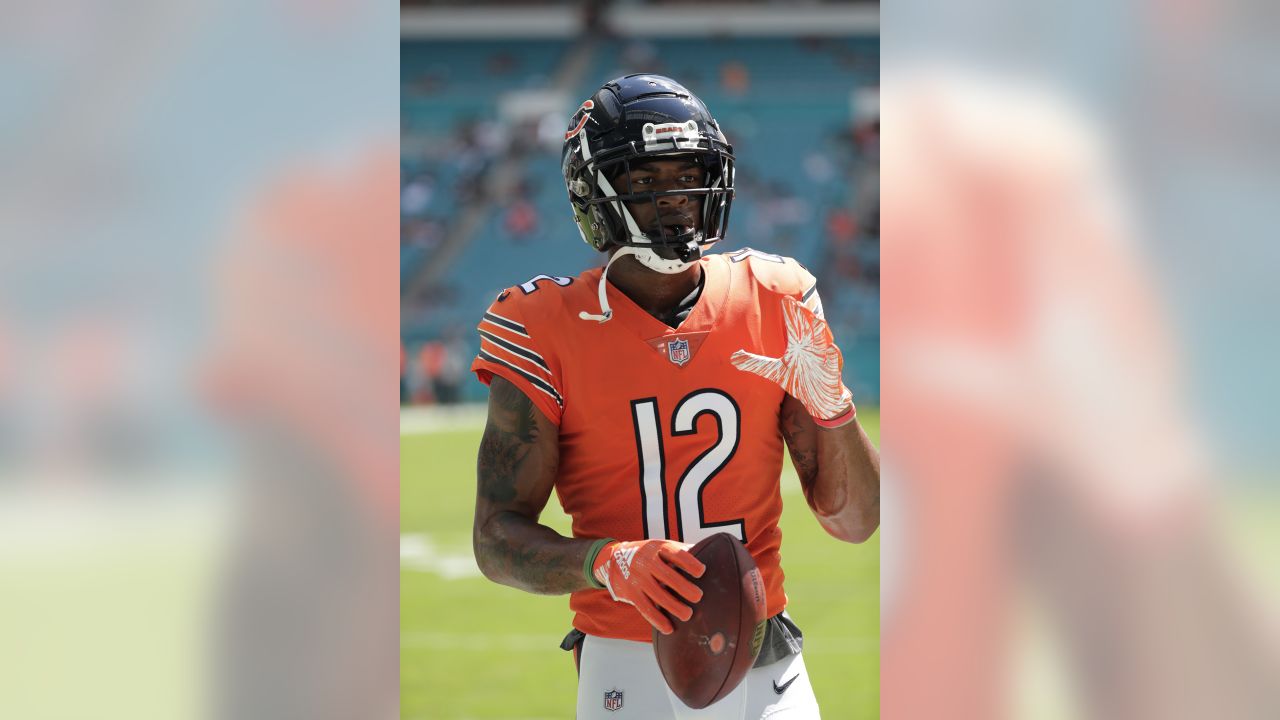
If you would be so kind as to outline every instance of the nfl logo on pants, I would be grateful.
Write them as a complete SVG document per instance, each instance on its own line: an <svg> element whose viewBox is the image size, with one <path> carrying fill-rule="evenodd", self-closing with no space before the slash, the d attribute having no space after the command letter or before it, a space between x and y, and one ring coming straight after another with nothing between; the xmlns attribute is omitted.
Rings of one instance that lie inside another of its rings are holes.
<svg viewBox="0 0 1280 720"><path fill-rule="evenodd" d="M619 710L623 705L623 692L615 689L604 693L604 707L606 710L613 711Z"/></svg>

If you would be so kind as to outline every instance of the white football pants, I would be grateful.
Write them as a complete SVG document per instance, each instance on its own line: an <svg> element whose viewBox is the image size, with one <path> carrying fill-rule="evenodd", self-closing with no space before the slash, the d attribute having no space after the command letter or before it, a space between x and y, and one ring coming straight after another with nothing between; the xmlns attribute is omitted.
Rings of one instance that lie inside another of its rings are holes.
<svg viewBox="0 0 1280 720"><path fill-rule="evenodd" d="M578 720L746 720L816 720L820 718L818 707L801 654L789 656L771 665L751 669L740 685L727 696L707 708L697 710L687 707L671 692L660 672L651 644L588 636L583 641L579 664L580 669L576 716ZM617 705L620 699L621 707L610 709L605 704Z"/></svg>

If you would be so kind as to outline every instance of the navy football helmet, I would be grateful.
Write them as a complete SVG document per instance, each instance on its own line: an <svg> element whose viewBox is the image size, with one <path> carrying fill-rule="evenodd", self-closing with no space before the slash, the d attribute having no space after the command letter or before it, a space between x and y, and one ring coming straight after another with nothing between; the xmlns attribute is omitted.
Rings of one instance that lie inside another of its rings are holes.
<svg viewBox="0 0 1280 720"><path fill-rule="evenodd" d="M630 253L651 269L668 274L684 270L725 235L734 192L734 159L731 146L701 100L671 78L649 74L632 74L605 83L571 118L562 153L562 168L575 221L585 242L601 252L615 245L634 248ZM632 167L649 161L688 156L705 170L704 187L652 192L634 192L626 180ZM639 226L625 203L653 202L665 194L702 198L701 228L688 228L672 235Z"/></svg>

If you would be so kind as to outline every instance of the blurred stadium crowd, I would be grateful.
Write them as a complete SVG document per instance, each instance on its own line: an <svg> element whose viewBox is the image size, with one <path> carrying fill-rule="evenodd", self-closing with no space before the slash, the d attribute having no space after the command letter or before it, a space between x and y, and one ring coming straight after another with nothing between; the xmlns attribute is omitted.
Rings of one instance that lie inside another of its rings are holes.
<svg viewBox="0 0 1280 720"><path fill-rule="evenodd" d="M878 111L879 45L876 31L832 34L816 26L808 33L702 36L617 34L606 28L577 37L420 38L404 28L401 49L401 402L422 404L483 401L485 388L469 380L468 365L479 344L471 327L498 291L539 274L574 275L603 261L581 243L571 223L559 164L564 128L573 109L605 81L631 72L648 71L671 75L702 97L724 128L738 159L737 192L728 238L716 251L751 247L795 257L818 275L827 312L847 357L846 380L861 401L875 404L879 396L879 122Z"/></svg>

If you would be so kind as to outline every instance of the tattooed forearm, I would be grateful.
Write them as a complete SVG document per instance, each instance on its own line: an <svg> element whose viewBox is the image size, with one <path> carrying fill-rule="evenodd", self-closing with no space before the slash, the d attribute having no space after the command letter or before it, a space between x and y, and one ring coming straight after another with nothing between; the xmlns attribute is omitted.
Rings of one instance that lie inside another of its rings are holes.
<svg viewBox="0 0 1280 720"><path fill-rule="evenodd" d="M879 454L856 419L843 427L818 431L816 444L819 467L808 493L809 502L820 522L830 535L851 542L862 542L869 538L879 526L880 487Z"/></svg>
<svg viewBox="0 0 1280 720"><path fill-rule="evenodd" d="M475 541L477 559L488 578L497 582L538 594L563 594L590 587L582 571L586 553L593 540L576 540L562 537L550 529L521 514L513 512L501 512L491 517L483 527L477 530Z"/></svg>
<svg viewBox="0 0 1280 720"><path fill-rule="evenodd" d="M558 429L537 411L526 395L509 382L495 376L491 383L488 421L479 448L477 464L477 496L473 535L474 552L481 571L494 581L531 592L547 594L567 593L590 586L582 572L584 557L592 541L566 538L536 522L551 493L558 470Z"/></svg>
<svg viewBox="0 0 1280 720"><path fill-rule="evenodd" d="M851 542L861 542L869 537L879 525L879 454L856 421L836 429L819 429L802 405L788 395L780 414L780 428L786 442L808 503L822 526L834 537Z"/></svg>
<svg viewBox="0 0 1280 720"><path fill-rule="evenodd" d="M781 431L785 440L795 469L803 487L809 488L818 470L816 447L816 427L803 406L797 402L785 402L781 415Z"/></svg>

